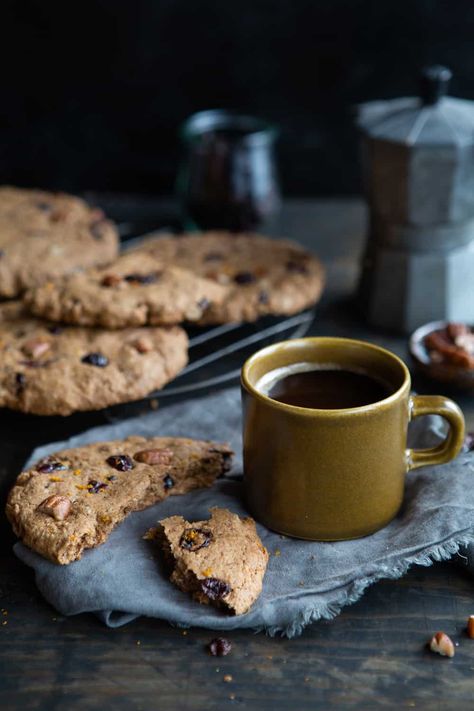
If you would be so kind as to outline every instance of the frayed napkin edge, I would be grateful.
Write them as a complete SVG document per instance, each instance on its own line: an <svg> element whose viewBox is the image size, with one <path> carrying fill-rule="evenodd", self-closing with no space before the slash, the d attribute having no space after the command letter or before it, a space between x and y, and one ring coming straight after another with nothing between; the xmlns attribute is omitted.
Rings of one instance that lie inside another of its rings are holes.
<svg viewBox="0 0 474 711"><path fill-rule="evenodd" d="M461 548L474 543L474 530L470 529L468 533L448 539L443 543L439 543L400 562L394 566L386 564L374 575L355 580L346 587L336 600L329 603L313 605L299 614L293 622L285 626L268 626L248 627L256 634L264 632L271 637L280 636L290 639L300 636L307 626L322 619L331 620L340 614L343 608L356 602L360 599L368 587L382 580L392 580L402 578L413 564L428 567L434 563L448 560L458 553ZM98 610L93 612L103 623L112 628L124 626L143 615L109 610ZM193 627L174 620L164 620L174 627L189 629ZM123 619L112 622L114 615L123 615ZM233 630L224 630L230 632Z"/></svg>
<svg viewBox="0 0 474 711"><path fill-rule="evenodd" d="M331 620L341 613L343 607L353 604L360 599L368 587L383 579L392 580L401 578L412 565L419 565L427 568L435 563L448 560L458 553L461 547L474 543L474 530L471 529L469 533L448 540L443 543L439 543L398 563L393 567L386 564L375 575L362 578L351 582L338 599L327 604L315 605L301 613L297 617L291 624L284 626L261 626L254 629L255 633L265 631L268 636L273 637L277 635L290 639L301 635L307 626L322 619Z"/></svg>

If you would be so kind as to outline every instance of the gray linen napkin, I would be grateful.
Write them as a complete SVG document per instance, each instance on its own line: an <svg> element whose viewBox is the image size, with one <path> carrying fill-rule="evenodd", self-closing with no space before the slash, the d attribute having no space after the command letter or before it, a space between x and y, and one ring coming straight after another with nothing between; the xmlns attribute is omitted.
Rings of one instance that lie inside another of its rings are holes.
<svg viewBox="0 0 474 711"><path fill-rule="evenodd" d="M178 435L230 441L237 453L237 460L230 477L219 481L213 488L173 497L142 512L131 514L112 534L104 545L86 552L81 560L64 567L49 562L17 542L14 549L18 557L35 570L37 584L44 597L63 614L70 615L88 611L94 612L110 627L120 626L140 615L162 618L181 626L198 626L222 630L249 628L293 636L300 633L304 626L316 620L336 616L344 605L355 602L369 585L382 578L399 578L413 564L427 565L453 556L462 544L474 543L474 455L464 453L454 462L443 466L424 468L408 474L405 503L398 517L384 529L364 539L332 543L307 542L283 537L259 525L259 534L271 554L262 594L251 610L243 616L228 616L213 608L196 603L169 582L153 544L142 539L143 533L159 519L174 514L181 514L190 521L207 518L210 506L226 507L239 514L245 514L241 473L240 395L237 389L230 389L205 398L177 404L142 417L94 429L69 440L38 448L31 457L31 462L59 448L77 446L94 441L118 438L133 434L150 435ZM429 446L440 437L439 418L423 418L412 424L411 445Z"/></svg>

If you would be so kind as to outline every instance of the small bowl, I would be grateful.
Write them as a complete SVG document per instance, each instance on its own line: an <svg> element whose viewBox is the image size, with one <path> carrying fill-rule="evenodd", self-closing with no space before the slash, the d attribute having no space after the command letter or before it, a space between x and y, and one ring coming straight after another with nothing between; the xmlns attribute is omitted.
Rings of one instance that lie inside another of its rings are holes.
<svg viewBox="0 0 474 711"><path fill-rule="evenodd" d="M434 331L441 331L445 329L449 322L445 321L435 321L423 325L414 331L409 340L409 348L411 356L419 371L428 377L441 382L447 383L456 387L464 389L474 389L474 369L469 369L443 362L434 362L431 358L428 350L425 345L424 341L426 336Z"/></svg>

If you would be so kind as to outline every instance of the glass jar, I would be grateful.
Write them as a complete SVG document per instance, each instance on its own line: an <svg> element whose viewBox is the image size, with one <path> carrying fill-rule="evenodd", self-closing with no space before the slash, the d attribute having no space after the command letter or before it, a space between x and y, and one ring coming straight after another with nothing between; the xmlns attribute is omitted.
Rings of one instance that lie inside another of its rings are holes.
<svg viewBox="0 0 474 711"><path fill-rule="evenodd" d="M184 155L178 177L177 188L182 207L185 227L192 230L224 229L235 232L250 231L271 232L280 207L281 200L276 168L275 153L276 128L261 119L222 110L198 112L187 119L180 130L184 148Z"/></svg>

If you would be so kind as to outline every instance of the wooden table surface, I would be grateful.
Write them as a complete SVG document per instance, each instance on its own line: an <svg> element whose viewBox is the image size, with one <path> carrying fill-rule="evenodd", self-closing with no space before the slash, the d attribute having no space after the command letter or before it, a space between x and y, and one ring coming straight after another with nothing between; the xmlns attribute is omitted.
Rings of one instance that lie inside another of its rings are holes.
<svg viewBox="0 0 474 711"><path fill-rule="evenodd" d="M315 623L298 638L291 640L237 631L226 635L234 647L229 657L213 659L204 649L214 634L200 628L184 632L158 620L142 618L122 628L109 630L91 614L63 618L39 596L31 572L10 552L14 539L2 514L0 530L0 708L53 711L109 709L132 711L155 709L159 711L234 708L268 710L415 708L420 709L472 709L474 705L474 644L464 634L465 620L474 610L474 579L454 562L414 568L401 580L380 582L369 589L359 602L345 609L335 620ZM387 347L406 358L406 338L369 329L357 315L350 298L357 280L357 263L363 240L365 213L359 200L303 201L287 201L282 216L281 233L300 239L319 253L327 264L328 284L313 330L315 335L331 334L364 338ZM111 411L63 418L36 418L0 411L1 454L0 473L2 507L7 490L27 456L36 444L59 439L109 420ZM460 643L452 661L427 652L425 642L436 630L444 630ZM415 377L414 386L420 391L453 394L464 409L470 430L474 429L474 400ZM123 417L147 410L149 405L139 404L122 409Z"/></svg>

